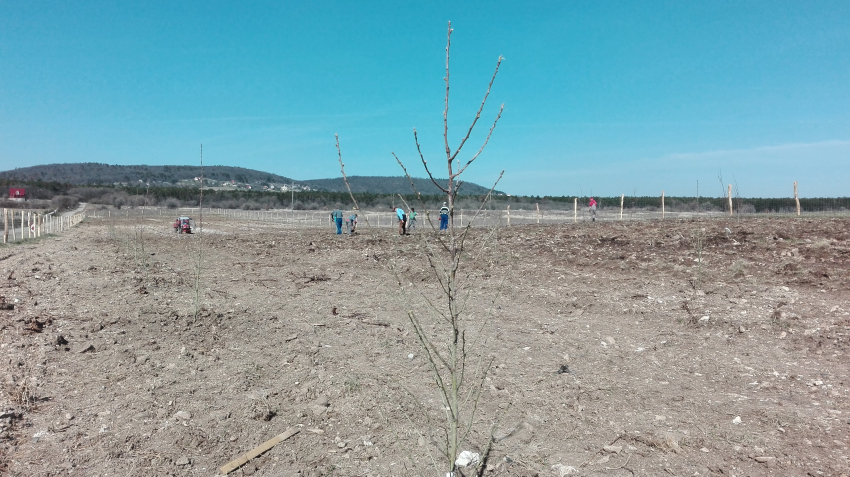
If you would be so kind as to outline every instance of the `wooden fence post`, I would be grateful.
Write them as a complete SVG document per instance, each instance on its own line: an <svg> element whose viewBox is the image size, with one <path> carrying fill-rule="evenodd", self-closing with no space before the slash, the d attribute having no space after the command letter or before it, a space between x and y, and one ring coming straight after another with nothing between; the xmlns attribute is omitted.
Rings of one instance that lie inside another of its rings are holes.
<svg viewBox="0 0 850 477"><path fill-rule="evenodd" d="M623 218L623 214L624 198L624 194L621 194L620 212L619 219L620 220L624 219Z"/></svg>
<svg viewBox="0 0 850 477"><path fill-rule="evenodd" d="M508 205L507 208L507 226L510 226L510 218L511 220L510 211L510 205Z"/></svg>
<svg viewBox="0 0 850 477"><path fill-rule="evenodd" d="M3 242L4 244L8 242L8 209L4 208L4 237Z"/></svg>
<svg viewBox="0 0 850 477"><path fill-rule="evenodd" d="M730 183L728 186L728 194L727 192L728 200L729 212L730 216L734 214L733 210L732 193L732 186Z"/></svg>
<svg viewBox="0 0 850 477"><path fill-rule="evenodd" d="M574 198L574 223L577 222L577 198Z"/></svg>
<svg viewBox="0 0 850 477"><path fill-rule="evenodd" d="M662 217L663 220L665 217L665 194L663 190L662 189L661 197Z"/></svg>
<svg viewBox="0 0 850 477"><path fill-rule="evenodd" d="M537 219L537 224L540 224L541 215L540 212L539 203L536 203Z"/></svg>
<svg viewBox="0 0 850 477"><path fill-rule="evenodd" d="M794 197L796 205L796 215L799 216L801 215L801 211L800 202L798 196L798 190L797 181L794 181L793 185L794 187Z"/></svg>

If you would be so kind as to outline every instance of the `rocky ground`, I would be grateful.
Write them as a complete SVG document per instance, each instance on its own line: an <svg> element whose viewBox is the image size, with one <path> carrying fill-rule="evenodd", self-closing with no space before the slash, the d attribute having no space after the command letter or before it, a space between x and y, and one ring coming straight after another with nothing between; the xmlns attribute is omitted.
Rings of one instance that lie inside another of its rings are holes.
<svg viewBox="0 0 850 477"><path fill-rule="evenodd" d="M390 229L339 237L326 228L301 228L207 216L202 234L174 234L166 217L90 219L62 235L0 247L0 474L14 476L209 476L231 460L290 428L300 431L230 475L377 476L443 475L430 465L439 450L431 431L444 419L443 406L406 310L415 310L428 332L439 339L441 328L432 326L425 298L444 303L426 256L440 256L433 236L395 236ZM482 453L494 422L496 441L483 475L504 476L629 475L850 476L850 415L848 349L850 334L850 232L847 219L748 219L585 223L501 228L494 236L474 229L460 276L466 287L470 375L477 376L478 363L492 361L465 450Z"/></svg>

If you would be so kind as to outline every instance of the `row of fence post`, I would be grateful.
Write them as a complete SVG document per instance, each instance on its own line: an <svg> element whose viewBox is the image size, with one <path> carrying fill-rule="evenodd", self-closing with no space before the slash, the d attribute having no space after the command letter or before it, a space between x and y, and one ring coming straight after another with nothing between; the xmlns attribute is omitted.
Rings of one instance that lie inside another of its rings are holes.
<svg viewBox="0 0 850 477"><path fill-rule="evenodd" d="M734 211L732 193L733 187L730 183L727 188L727 204L728 212L730 216L734 215ZM796 204L796 215L801 216L801 208L798 193L798 184L796 180L793 183L795 206ZM665 218L665 191L661 190L661 215L662 219ZM621 194L620 209L619 219L623 220L624 194ZM574 212L575 216L574 220L577 220L577 197L575 200Z"/></svg>
<svg viewBox="0 0 850 477"><path fill-rule="evenodd" d="M41 214L35 212L3 208L4 226L3 243L8 243L11 228L12 241L41 237L41 235L61 232L70 228L83 220L85 214L77 214L69 216L54 216L53 213L47 214ZM20 238L18 235L16 223L20 223Z"/></svg>
<svg viewBox="0 0 850 477"><path fill-rule="evenodd" d="M278 220L283 219L295 223L300 222L305 224L320 225L324 224L326 219L329 226L331 222L330 214L326 212L284 210L274 211L256 211L232 209L210 208L209 213L216 213L227 217L263 220ZM394 214L386 213L388 219L382 219L382 214L373 212L371 222L376 226L394 226L396 220ZM725 213L734 216L733 187L730 183L727 188ZM796 216L801 216L801 207L798 195L798 183L794 180L793 185ZM660 198L661 214L662 219L666 218L666 193L662 189ZM534 220L539 224L543 222L543 212L538 203L535 204L536 216ZM624 219L625 194L621 194L620 202L619 221ZM505 215L507 225L511 226L511 212L510 205L506 206ZM578 222L578 196L574 200L574 222ZM461 227L464 223L464 210L460 209L459 217ZM126 210L126 216L130 218L130 211ZM327 214L325 220L321 217L323 213ZM159 215L162 215L162 209L159 209ZM112 216L111 210L107 215Z"/></svg>

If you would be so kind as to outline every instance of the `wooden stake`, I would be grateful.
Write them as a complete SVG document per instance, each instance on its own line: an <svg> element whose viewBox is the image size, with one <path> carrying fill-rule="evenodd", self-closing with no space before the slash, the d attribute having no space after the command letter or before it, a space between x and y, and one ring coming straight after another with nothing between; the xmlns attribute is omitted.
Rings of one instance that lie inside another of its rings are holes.
<svg viewBox="0 0 850 477"><path fill-rule="evenodd" d="M729 212L730 216L734 214L733 210L732 195L732 186L730 183L728 186L728 200Z"/></svg>
<svg viewBox="0 0 850 477"><path fill-rule="evenodd" d="M619 219L622 220L623 218L623 214L624 198L624 194L621 194L620 214Z"/></svg>
<svg viewBox="0 0 850 477"><path fill-rule="evenodd" d="M798 190L797 181L794 181L793 185L794 187L794 197L796 205L796 215L799 216L801 215L801 211L800 202L798 196Z"/></svg>
<svg viewBox="0 0 850 477"><path fill-rule="evenodd" d="M4 244L8 242L8 209L4 208L4 237L3 242Z"/></svg>
<svg viewBox="0 0 850 477"><path fill-rule="evenodd" d="M574 223L577 222L577 198L574 198Z"/></svg>
<svg viewBox="0 0 850 477"><path fill-rule="evenodd" d="M662 189L661 197L662 217L663 220L665 217L665 194L663 190Z"/></svg>
<svg viewBox="0 0 850 477"><path fill-rule="evenodd" d="M221 473L225 475L237 469L252 459L267 451L279 443L300 432L300 428L289 428L284 432L268 440L262 444L236 459L233 460L220 468Z"/></svg>
<svg viewBox="0 0 850 477"><path fill-rule="evenodd" d="M540 212L539 203L536 203L537 215L537 224L541 223L540 222Z"/></svg>
<svg viewBox="0 0 850 477"><path fill-rule="evenodd" d="M507 208L507 225L510 226L510 205L508 205Z"/></svg>

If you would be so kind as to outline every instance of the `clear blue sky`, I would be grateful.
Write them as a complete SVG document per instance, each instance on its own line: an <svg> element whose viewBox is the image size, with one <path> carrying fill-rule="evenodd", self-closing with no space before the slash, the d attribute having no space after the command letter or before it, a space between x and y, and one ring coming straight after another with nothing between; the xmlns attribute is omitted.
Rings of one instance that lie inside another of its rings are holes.
<svg viewBox="0 0 850 477"><path fill-rule="evenodd" d="M97 162L113 164L197 164L199 144L204 143L204 164L244 166L299 179L339 177L333 133L339 133L349 175L400 175L390 152L396 152L417 176L423 176L411 133L415 126L430 166L445 176L442 133L446 24L452 20L450 140L455 147L475 113L499 55L506 57L477 130L461 155L465 159L476 151L501 103L506 109L486 150L465 177L485 186L506 170L500 189L516 195L659 195L695 195L720 196L719 173L745 197L792 195L792 181L799 180L801 196L849 196L850 188L850 1L706 1L400 2L168 1L112 2L9 0L0 2L0 170L57 162Z"/></svg>

